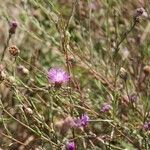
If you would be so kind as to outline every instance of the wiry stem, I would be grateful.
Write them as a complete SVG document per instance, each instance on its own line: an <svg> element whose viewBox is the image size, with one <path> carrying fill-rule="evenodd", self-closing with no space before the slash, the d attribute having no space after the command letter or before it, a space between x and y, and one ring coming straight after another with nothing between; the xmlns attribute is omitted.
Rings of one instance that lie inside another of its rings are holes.
<svg viewBox="0 0 150 150"><path fill-rule="evenodd" d="M9 44L9 42L11 38L12 34L8 34L10 35L8 37L5 45L2 53L1 61L3 61L3 60L5 53L6 50Z"/></svg>

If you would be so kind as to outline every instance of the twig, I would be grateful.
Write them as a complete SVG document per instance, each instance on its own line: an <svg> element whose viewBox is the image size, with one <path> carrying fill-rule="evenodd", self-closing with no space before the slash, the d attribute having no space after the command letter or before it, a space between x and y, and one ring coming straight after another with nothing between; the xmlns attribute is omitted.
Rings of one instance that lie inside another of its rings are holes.
<svg viewBox="0 0 150 150"><path fill-rule="evenodd" d="M9 35L5 44L2 54L1 60L2 62L5 54L5 52L9 44L9 42L11 38L12 34L9 33Z"/></svg>

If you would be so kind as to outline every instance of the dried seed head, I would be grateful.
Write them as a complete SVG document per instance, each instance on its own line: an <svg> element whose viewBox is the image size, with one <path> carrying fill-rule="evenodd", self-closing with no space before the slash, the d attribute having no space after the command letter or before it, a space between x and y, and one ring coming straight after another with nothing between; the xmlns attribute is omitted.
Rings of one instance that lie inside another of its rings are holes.
<svg viewBox="0 0 150 150"><path fill-rule="evenodd" d="M23 107L25 112L30 115L31 115L33 114L33 110L30 108L25 106Z"/></svg>
<svg viewBox="0 0 150 150"><path fill-rule="evenodd" d="M126 70L122 67L121 67L119 76L123 79L126 80L127 80L128 76L128 74Z"/></svg>
<svg viewBox="0 0 150 150"><path fill-rule="evenodd" d="M137 8L134 13L134 17L135 21L139 22L141 17L148 17L148 15L144 8L142 7L138 8Z"/></svg>
<svg viewBox="0 0 150 150"><path fill-rule="evenodd" d="M18 26L18 23L16 21L12 21L10 24L9 33L11 34L15 34L17 26Z"/></svg>
<svg viewBox="0 0 150 150"><path fill-rule="evenodd" d="M135 93L133 93L129 95L129 98L131 102L137 102L138 98L138 95Z"/></svg>
<svg viewBox="0 0 150 150"><path fill-rule="evenodd" d="M22 75L28 75L29 74L29 70L22 65L19 65L17 68L18 72Z"/></svg>
<svg viewBox="0 0 150 150"><path fill-rule="evenodd" d="M76 124L75 123L72 117L70 116L67 117L63 120L61 120L57 122L56 122L55 126L59 129L61 134L64 135L66 133L67 133L68 130L75 127Z"/></svg>
<svg viewBox="0 0 150 150"><path fill-rule="evenodd" d="M146 65L147 66L144 66L143 70L146 75L149 75L150 73L150 66Z"/></svg>
<svg viewBox="0 0 150 150"><path fill-rule="evenodd" d="M20 51L15 45L11 45L13 46L8 47L9 53L13 56L17 56L20 52Z"/></svg>

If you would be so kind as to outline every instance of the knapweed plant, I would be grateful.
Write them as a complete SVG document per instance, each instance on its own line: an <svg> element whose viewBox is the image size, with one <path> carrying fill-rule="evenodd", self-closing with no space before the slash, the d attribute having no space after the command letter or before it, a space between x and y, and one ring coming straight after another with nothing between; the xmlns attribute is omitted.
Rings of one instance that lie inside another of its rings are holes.
<svg viewBox="0 0 150 150"><path fill-rule="evenodd" d="M1 0L0 5L0 106L0 149L3 150L150 150L150 20L150 5L149 0Z"/></svg>

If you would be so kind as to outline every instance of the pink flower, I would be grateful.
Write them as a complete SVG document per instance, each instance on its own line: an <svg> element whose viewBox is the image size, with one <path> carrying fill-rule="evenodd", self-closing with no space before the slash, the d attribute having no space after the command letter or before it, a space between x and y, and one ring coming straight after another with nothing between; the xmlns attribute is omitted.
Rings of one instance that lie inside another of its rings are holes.
<svg viewBox="0 0 150 150"><path fill-rule="evenodd" d="M77 127L82 127L83 126L84 127L88 125L90 119L88 115L84 114L81 116L82 117L77 119L76 118L75 123Z"/></svg>
<svg viewBox="0 0 150 150"><path fill-rule="evenodd" d="M111 109L111 105L107 103L104 103L102 106L101 111L103 112L107 112Z"/></svg>
<svg viewBox="0 0 150 150"><path fill-rule="evenodd" d="M72 142L68 142L66 145L66 149L69 150L75 150L75 144L73 140Z"/></svg>
<svg viewBox="0 0 150 150"><path fill-rule="evenodd" d="M57 84L60 84L68 82L70 78L69 74L64 71L63 69L59 68L51 68L48 72L49 83L50 82Z"/></svg>

